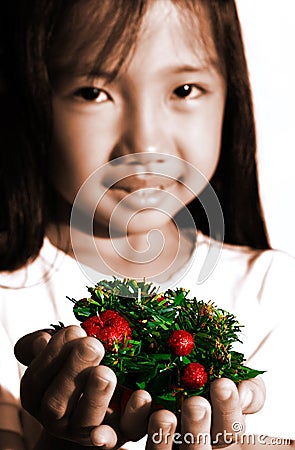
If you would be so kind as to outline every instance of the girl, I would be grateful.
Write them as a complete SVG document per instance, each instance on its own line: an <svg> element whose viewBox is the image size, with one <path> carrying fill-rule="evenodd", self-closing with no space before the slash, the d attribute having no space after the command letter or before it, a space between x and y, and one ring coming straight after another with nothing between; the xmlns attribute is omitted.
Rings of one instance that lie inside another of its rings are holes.
<svg viewBox="0 0 295 450"><path fill-rule="evenodd" d="M2 98L6 114L2 127L4 146L1 155L3 206L1 213L2 285L1 314L1 428L7 440L13 431L13 448L34 448L37 433L32 431L32 421L18 405L18 385L25 369L13 359L13 346L21 336L60 320L73 324L71 307L64 297L83 297L89 281L115 276L155 280L161 288L183 286L199 298L213 299L219 306L234 312L245 326L244 350L251 365L266 370L267 399L262 411L247 418L247 432L293 439L291 407L293 395L287 382L281 384L283 366L292 370L285 341L294 338L291 331L294 261L285 255L269 250L258 194L255 158L255 136L250 90L238 19L233 1L216 2L201 0L89 0L69 2L58 0L25 0L6 7L2 29L4 46L3 67L6 85ZM143 435L147 422L149 431L148 448L158 448L152 438L154 431L165 426L167 436L175 431L175 417L168 412L154 413L148 421L150 398L146 392L135 392L120 419L106 410L115 386L113 373L100 365L103 350L99 342L85 337L80 329L69 327L52 337L46 331L28 335L18 343L15 351L19 361L30 366L23 379L21 392L23 405L47 430L39 443L39 448L79 448L83 445L105 445L110 449L128 439L136 440ZM211 391L213 414L211 432L214 437L221 431L231 432L234 423L244 424L242 414L260 410L263 394L258 381L242 383L238 390L227 380L218 380ZM210 430L210 410L208 404L196 397L185 404L182 417L182 432L204 433ZM77 386L84 399L82 404L73 401ZM278 297L287 302L286 308L277 309ZM172 442L170 437L159 448L171 448Z"/></svg>

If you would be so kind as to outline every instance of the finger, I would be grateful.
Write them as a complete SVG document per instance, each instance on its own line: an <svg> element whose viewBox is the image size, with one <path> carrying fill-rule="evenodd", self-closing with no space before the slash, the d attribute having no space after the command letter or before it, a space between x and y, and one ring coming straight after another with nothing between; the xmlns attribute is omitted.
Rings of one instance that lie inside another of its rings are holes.
<svg viewBox="0 0 295 450"><path fill-rule="evenodd" d="M49 366L52 367L57 360L62 364L61 352L67 350L69 351L68 343L78 339L86 336L85 331L81 327L75 326L70 326L62 329L54 334L49 341L48 344L41 353L39 353L29 366L28 372L32 371L32 372L36 373L41 372L46 372L47 378L51 376L48 370Z"/></svg>
<svg viewBox="0 0 295 450"><path fill-rule="evenodd" d="M265 386L263 381L261 377L257 377L250 380L243 381L239 384L238 389L240 400L241 407L244 414L250 414L258 412L263 406L265 401Z"/></svg>
<svg viewBox="0 0 295 450"><path fill-rule="evenodd" d="M14 348L14 352L16 357L21 364L28 366L32 361L47 345L52 336L45 330L40 330L33 333L31 333L21 338L16 344Z"/></svg>
<svg viewBox="0 0 295 450"><path fill-rule="evenodd" d="M105 366L96 366L98 367L91 368L87 374L88 379L84 389L83 394L79 400L77 407L71 417L71 427L73 430L77 430L81 427L95 427L101 424L104 418L110 401L116 386L117 380L113 371L109 368Z"/></svg>
<svg viewBox="0 0 295 450"><path fill-rule="evenodd" d="M50 340L45 348L32 362L26 371L21 381L21 397L23 407L34 416L37 417L40 407L42 397L50 382L60 369L70 350L70 347L66 344L80 337L87 335L80 327L72 326L63 329L54 335Z"/></svg>
<svg viewBox="0 0 295 450"><path fill-rule="evenodd" d="M213 413L212 424L212 436L215 444L229 444L231 436L233 438L242 433L244 429L244 420L240 404L239 394L235 383L229 379L221 378L211 383L210 390L211 401ZM226 442L224 441L226 436Z"/></svg>
<svg viewBox="0 0 295 450"><path fill-rule="evenodd" d="M148 437L147 441L146 450L171 450L172 448L175 430L176 430L177 421L175 416L172 412L165 410L160 410L153 413L150 417L148 428Z"/></svg>
<svg viewBox="0 0 295 450"><path fill-rule="evenodd" d="M103 346L99 341L91 337L85 337L68 344L71 350L59 371L51 381L43 396L41 407L41 416L43 424L50 430L54 427L53 431L57 431L57 421L59 422L58 425L61 429L67 427L68 418L72 413L81 394L86 381L86 375L85 371L91 367L97 366L101 360L103 355Z"/></svg>
<svg viewBox="0 0 295 450"><path fill-rule="evenodd" d="M209 402L202 397L194 396L185 400L182 405L181 424L181 437L182 445L180 446L181 450L191 450L195 449L202 450L211 450L210 436L211 418L211 408Z"/></svg>
<svg viewBox="0 0 295 450"><path fill-rule="evenodd" d="M126 438L126 440L136 441L142 438L147 432L148 416L149 415L152 401L150 394L146 391L142 390L138 390L133 393L128 401L125 409L121 419L120 426L121 431Z"/></svg>
<svg viewBox="0 0 295 450"><path fill-rule="evenodd" d="M105 449L114 449L114 447L118 448L119 447L115 445L119 442L117 442L117 436L115 432L112 428L107 425L100 425L100 426L93 428L90 434L90 437L91 445L102 447Z"/></svg>

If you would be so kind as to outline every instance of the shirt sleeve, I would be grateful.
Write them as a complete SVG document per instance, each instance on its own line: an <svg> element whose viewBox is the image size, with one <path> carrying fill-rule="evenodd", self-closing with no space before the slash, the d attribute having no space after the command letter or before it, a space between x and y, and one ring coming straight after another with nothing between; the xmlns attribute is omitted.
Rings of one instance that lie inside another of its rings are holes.
<svg viewBox="0 0 295 450"><path fill-rule="evenodd" d="M251 430L251 433L259 435L262 429L264 434L274 437L290 439L295 439L294 415L295 393L294 383L295 363L294 353L295 331L294 323L295 317L295 260L287 255L280 252L275 252L272 261L265 273L258 297L260 311L259 318L261 334L258 345L247 361L249 366L266 371L262 376L266 386L266 399L265 404L261 411L255 414L247 416L247 430ZM252 322L257 322L258 316L252 318Z"/></svg>
<svg viewBox="0 0 295 450"><path fill-rule="evenodd" d="M2 324L0 322L0 429L14 432L22 435L22 428L20 416L19 387L20 382L17 362L14 356L13 346L10 342L6 332Z"/></svg>

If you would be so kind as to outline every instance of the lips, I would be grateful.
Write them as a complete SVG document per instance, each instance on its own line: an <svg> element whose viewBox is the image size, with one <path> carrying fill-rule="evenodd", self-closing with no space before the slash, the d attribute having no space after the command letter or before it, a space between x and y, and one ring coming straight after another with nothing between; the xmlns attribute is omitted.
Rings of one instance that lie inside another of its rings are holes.
<svg viewBox="0 0 295 450"><path fill-rule="evenodd" d="M183 181L186 175L187 170L187 166L183 160L168 154L156 153L143 153L130 154L119 157L106 164L100 174L100 181L106 190L116 190L117 194L132 193L136 191L140 192L156 190L165 191Z"/></svg>
<svg viewBox="0 0 295 450"><path fill-rule="evenodd" d="M124 178L118 181L111 186L110 189L116 189L123 190L129 193L133 192L138 190L151 188L156 189L164 190L168 188L174 184L177 180L161 175L148 174L140 175L131 175Z"/></svg>

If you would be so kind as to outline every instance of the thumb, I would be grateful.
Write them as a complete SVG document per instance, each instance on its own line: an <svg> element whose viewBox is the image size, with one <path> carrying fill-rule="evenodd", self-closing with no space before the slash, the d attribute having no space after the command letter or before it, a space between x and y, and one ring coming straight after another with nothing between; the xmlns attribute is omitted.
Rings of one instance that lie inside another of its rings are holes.
<svg viewBox="0 0 295 450"><path fill-rule="evenodd" d="M54 330L47 329L45 330L40 330L29 334L24 336L20 339L19 339L14 348L14 353L18 361L28 367L33 360L47 345L52 335L52 331L54 334Z"/></svg>
<svg viewBox="0 0 295 450"><path fill-rule="evenodd" d="M255 377L255 378L248 380L243 381L239 384L238 389L243 414L252 414L257 412L263 407L265 400L265 386L262 377Z"/></svg>

